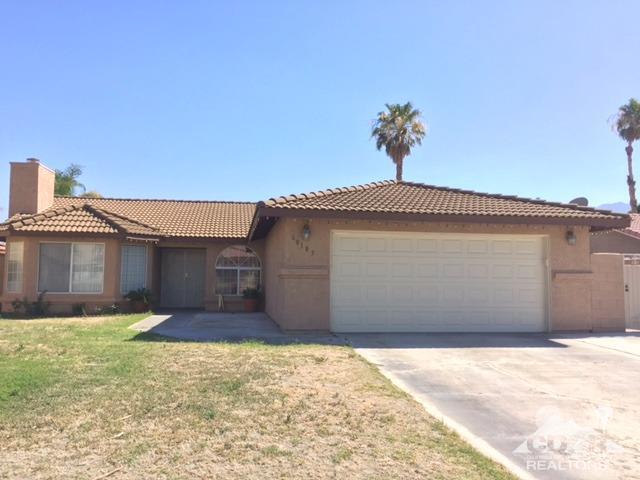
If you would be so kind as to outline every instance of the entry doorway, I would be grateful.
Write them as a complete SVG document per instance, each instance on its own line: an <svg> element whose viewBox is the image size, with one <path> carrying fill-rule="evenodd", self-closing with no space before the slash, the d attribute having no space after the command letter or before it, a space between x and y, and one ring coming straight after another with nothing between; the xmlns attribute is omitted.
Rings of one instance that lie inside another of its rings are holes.
<svg viewBox="0 0 640 480"><path fill-rule="evenodd" d="M160 306L164 308L204 308L206 261L206 249L179 248L161 248L161 279Z"/></svg>

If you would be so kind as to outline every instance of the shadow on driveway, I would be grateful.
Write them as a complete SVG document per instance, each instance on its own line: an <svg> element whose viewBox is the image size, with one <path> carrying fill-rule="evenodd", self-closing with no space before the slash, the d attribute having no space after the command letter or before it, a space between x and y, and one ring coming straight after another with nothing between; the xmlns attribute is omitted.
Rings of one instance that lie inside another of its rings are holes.
<svg viewBox="0 0 640 480"><path fill-rule="evenodd" d="M265 313L216 313L197 311L177 311L151 315L128 328L141 332L131 340L136 341L151 341L212 342L238 343L252 341L275 345L308 344L337 345L347 345L346 340L342 337L324 332L283 332Z"/></svg>
<svg viewBox="0 0 640 480"><path fill-rule="evenodd" d="M439 349L460 348L566 348L566 346L553 340L548 334L530 334L478 333L427 333L405 334L357 334L345 334L349 344L355 348Z"/></svg>

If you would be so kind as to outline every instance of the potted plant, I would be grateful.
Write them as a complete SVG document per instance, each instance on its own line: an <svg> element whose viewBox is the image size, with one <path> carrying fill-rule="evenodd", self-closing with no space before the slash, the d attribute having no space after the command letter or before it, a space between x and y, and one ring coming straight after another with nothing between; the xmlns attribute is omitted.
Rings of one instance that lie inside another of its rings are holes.
<svg viewBox="0 0 640 480"><path fill-rule="evenodd" d="M135 290L132 290L125 295L125 298L129 300L130 302L132 312L137 313L142 313L148 311L150 306L152 293L149 289L144 288L140 288Z"/></svg>
<svg viewBox="0 0 640 480"><path fill-rule="evenodd" d="M245 288L243 292L244 306L244 311L248 313L257 312L258 310L261 295L260 294L260 290L257 288Z"/></svg>

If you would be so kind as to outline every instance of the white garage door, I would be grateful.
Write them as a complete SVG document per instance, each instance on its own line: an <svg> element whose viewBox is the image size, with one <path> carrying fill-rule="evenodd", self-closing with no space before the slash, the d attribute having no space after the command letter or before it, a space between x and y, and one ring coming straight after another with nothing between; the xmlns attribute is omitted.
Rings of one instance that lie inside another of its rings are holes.
<svg viewBox="0 0 640 480"><path fill-rule="evenodd" d="M331 283L331 325L334 332L535 332L546 331L546 274L544 237L527 235L500 235L395 233L333 231L332 236Z"/></svg>

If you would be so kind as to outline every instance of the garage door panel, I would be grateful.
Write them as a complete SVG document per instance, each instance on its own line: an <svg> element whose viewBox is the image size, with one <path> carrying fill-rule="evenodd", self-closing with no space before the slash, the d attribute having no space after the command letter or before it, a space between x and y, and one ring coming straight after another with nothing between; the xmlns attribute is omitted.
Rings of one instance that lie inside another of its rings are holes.
<svg viewBox="0 0 640 480"><path fill-rule="evenodd" d="M432 278L438 278L440 267L440 265L436 263L417 263L415 267L416 275L417 277Z"/></svg>
<svg viewBox="0 0 640 480"><path fill-rule="evenodd" d="M401 253L413 253L413 240L404 238L400 239L396 238L391 240L391 251Z"/></svg>
<svg viewBox="0 0 640 480"><path fill-rule="evenodd" d="M471 287L466 289L466 294L464 304L472 306L487 306L492 304L490 289L486 287Z"/></svg>
<svg viewBox="0 0 640 480"><path fill-rule="evenodd" d="M387 249L387 240L382 238L366 238L366 252L385 252Z"/></svg>
<svg viewBox="0 0 640 480"><path fill-rule="evenodd" d="M516 265L516 278L524 280L530 280L535 281L540 278L541 273L542 269L540 266L532 265Z"/></svg>
<svg viewBox="0 0 640 480"><path fill-rule="evenodd" d="M410 278L409 279L413 278L413 265L409 263L404 263L392 262L391 267L391 274L393 277L406 278L404 279Z"/></svg>
<svg viewBox="0 0 640 480"><path fill-rule="evenodd" d="M441 288L441 305L446 305L450 304L453 305L464 301L464 288L460 288L455 285L443 285Z"/></svg>
<svg viewBox="0 0 640 480"><path fill-rule="evenodd" d="M426 239L422 238L422 239L418 238L416 242L416 253L434 253L438 252L438 244L437 240L433 239Z"/></svg>
<svg viewBox="0 0 640 480"><path fill-rule="evenodd" d="M360 278L362 272L361 268L361 264L358 262L350 261L346 261L340 263L338 267L338 275L344 277L353 277Z"/></svg>
<svg viewBox="0 0 640 480"><path fill-rule="evenodd" d="M519 304L525 306L538 306L542 299L540 293L540 288L529 288L531 289L524 288L520 288L517 292L517 299Z"/></svg>
<svg viewBox="0 0 640 480"><path fill-rule="evenodd" d="M469 240L467 243L467 252L471 254L486 254L489 250L489 242L486 240Z"/></svg>
<svg viewBox="0 0 640 480"><path fill-rule="evenodd" d="M410 304L414 302L413 287L409 284L404 285L402 284L398 284L390 287L389 302L395 305L398 304L402 305L407 303Z"/></svg>
<svg viewBox="0 0 640 480"><path fill-rule="evenodd" d="M388 285L375 284L373 285L363 285L362 288L364 291L364 296L366 300L372 304L379 304L384 305L389 301L388 296Z"/></svg>
<svg viewBox="0 0 640 480"><path fill-rule="evenodd" d="M440 296L439 289L438 285L434 285L430 286L424 286L416 288L415 301L416 299L416 306L423 307L430 307L436 305Z"/></svg>
<svg viewBox="0 0 640 480"><path fill-rule="evenodd" d="M503 235L333 232L331 264L331 318L333 331L379 331L383 332L404 331L544 331L546 327L546 270L542 237Z"/></svg>
<svg viewBox="0 0 640 480"><path fill-rule="evenodd" d="M467 266L468 278L473 279L488 279L490 272L490 265L486 264L468 264Z"/></svg>
<svg viewBox="0 0 640 480"><path fill-rule="evenodd" d="M496 280L513 279L513 264L496 264L492 266L491 278Z"/></svg>
<svg viewBox="0 0 640 480"><path fill-rule="evenodd" d="M521 240L515 242L515 253L519 255L526 255L535 256L540 253L539 243L534 241L529 241Z"/></svg>
<svg viewBox="0 0 640 480"><path fill-rule="evenodd" d="M465 265L462 263L447 263L442 265L442 274L444 278L451 279L465 279Z"/></svg>
<svg viewBox="0 0 640 480"><path fill-rule="evenodd" d="M336 239L335 246L336 252L361 252L361 239L352 237L340 237Z"/></svg>
<svg viewBox="0 0 640 480"><path fill-rule="evenodd" d="M511 255L513 251L513 246L511 240L493 240L492 243L492 253L500 255Z"/></svg>
<svg viewBox="0 0 640 480"><path fill-rule="evenodd" d="M463 253L463 242L460 240L450 240L446 239L441 241L441 249L442 253L449 254L459 254Z"/></svg>

